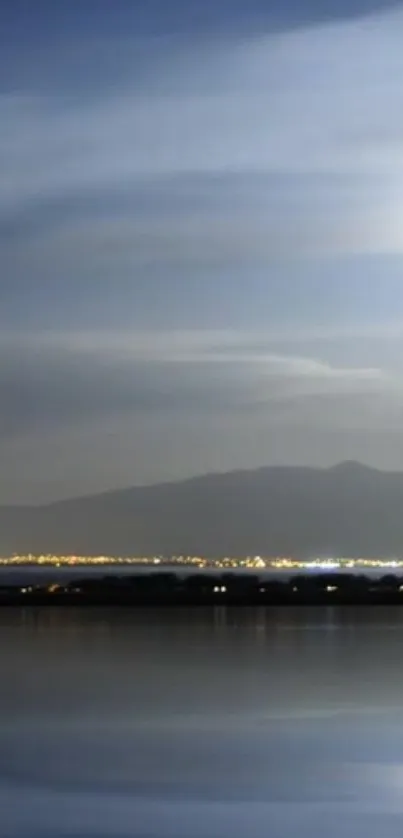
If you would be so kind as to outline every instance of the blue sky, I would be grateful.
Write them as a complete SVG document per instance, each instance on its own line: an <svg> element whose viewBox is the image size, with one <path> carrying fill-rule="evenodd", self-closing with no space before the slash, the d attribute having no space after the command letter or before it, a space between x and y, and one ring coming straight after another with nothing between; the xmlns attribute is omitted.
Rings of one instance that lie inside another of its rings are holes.
<svg viewBox="0 0 403 838"><path fill-rule="evenodd" d="M213 3L123 2L15 2L5 3L0 32L0 163L2 170L0 189L0 412L1 502L29 502L210 471L283 462L325 465L350 457L388 468L403 467L402 414L403 121L401 103L403 88L403 5L377 1L268 3L225 0Z"/></svg>

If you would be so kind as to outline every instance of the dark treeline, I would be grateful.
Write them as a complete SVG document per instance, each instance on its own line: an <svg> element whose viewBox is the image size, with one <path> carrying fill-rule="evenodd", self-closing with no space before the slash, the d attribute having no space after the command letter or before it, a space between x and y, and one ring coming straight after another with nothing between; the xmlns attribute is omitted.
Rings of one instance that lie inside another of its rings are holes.
<svg viewBox="0 0 403 838"><path fill-rule="evenodd" d="M299 575L286 579L261 579L257 575L226 573L215 575L201 573L183 577L172 572L157 573L126 576L107 576L100 578L83 578L64 584L15 586L17 585L0 586L0 605L129 605L138 606L255 605L376 604L403 604L403 578L390 574L377 579L371 579L365 576L345 573Z"/></svg>

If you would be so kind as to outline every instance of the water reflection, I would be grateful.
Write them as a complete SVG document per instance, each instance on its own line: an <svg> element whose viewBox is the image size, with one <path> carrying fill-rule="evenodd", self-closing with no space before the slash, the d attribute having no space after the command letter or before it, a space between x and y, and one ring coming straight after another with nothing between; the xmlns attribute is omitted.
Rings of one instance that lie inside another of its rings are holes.
<svg viewBox="0 0 403 838"><path fill-rule="evenodd" d="M254 834L286 838L298 832L311 838L321 835L395 835L403 812L400 796L403 758L402 670L403 615L401 609L216 609L184 610L131 610L5 609L0 612L0 798L1 826L7 838L75 836L79 838L165 836L240 836Z"/></svg>

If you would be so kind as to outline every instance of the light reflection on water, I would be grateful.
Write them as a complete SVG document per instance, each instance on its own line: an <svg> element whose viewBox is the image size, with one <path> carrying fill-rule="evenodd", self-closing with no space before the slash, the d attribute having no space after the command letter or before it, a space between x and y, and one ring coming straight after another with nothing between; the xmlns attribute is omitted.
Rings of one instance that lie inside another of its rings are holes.
<svg viewBox="0 0 403 838"><path fill-rule="evenodd" d="M403 639L403 612L399 609L345 608L146 610L5 609L0 612L0 838L116 838L146 838L264 835L277 838L300 834L308 836L402 836L403 813L400 791L403 774L403 672L401 666Z"/></svg>
<svg viewBox="0 0 403 838"><path fill-rule="evenodd" d="M55 581L63 581L82 578L110 576L110 575L129 576L140 574L149 574L165 572L173 572L180 576L203 573L210 575L221 575L226 572L233 573L241 572L253 576L257 575L261 578L273 578L284 580L300 575L313 575L319 571L312 569L295 569L289 570L275 569L265 570L244 568L240 569L209 568L201 569L189 566L161 565L157 566L149 565L125 565L108 564L104 565L49 566L43 565L8 566L4 565L0 566L0 574L1 584L43 584ZM403 575L403 568L369 568L350 569L321 569L320 572L329 574L342 572L354 575L364 575L370 578L379 578L388 574Z"/></svg>

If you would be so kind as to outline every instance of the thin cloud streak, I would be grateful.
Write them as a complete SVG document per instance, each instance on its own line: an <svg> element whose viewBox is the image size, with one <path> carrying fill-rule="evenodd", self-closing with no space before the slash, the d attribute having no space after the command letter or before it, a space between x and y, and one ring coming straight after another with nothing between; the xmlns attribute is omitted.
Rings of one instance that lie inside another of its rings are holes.
<svg viewBox="0 0 403 838"><path fill-rule="evenodd" d="M323 379L344 378L348 380L386 381L388 377L384 371L374 368L335 367L325 362L307 357L301 357L273 352L272 343L263 335L226 330L194 330L188 331L174 330L165 332L158 331L112 332L72 332L64 333L44 332L40 334L11 336L3 335L0 339L0 348L5 356L8 350L31 360L36 353L42 360L54 358L54 352L61 353L61 357L83 360L97 359L114 363L160 363L164 365L175 364L233 365L250 367L264 365L270 373Z"/></svg>
<svg viewBox="0 0 403 838"><path fill-rule="evenodd" d="M276 354L247 334L243 339L230 333L183 333L161 334L98 334L42 335L41 339L1 338L0 401L0 444L30 433L35 435L84 425L90 421L110 419L111 427L116 420L131 416L134 424L156 415L163 421L174 421L176 416L191 426L202 417L219 422L225 417L232 422L237 415L240 422L253 421L254 416L266 416L267 424L289 423L291 406L293 422L328 424L330 411L332 424L356 423L357 410L363 424L368 425L368 407L377 424L379 416L392 416L403 402L403 380L377 368L339 367L314 358Z"/></svg>

